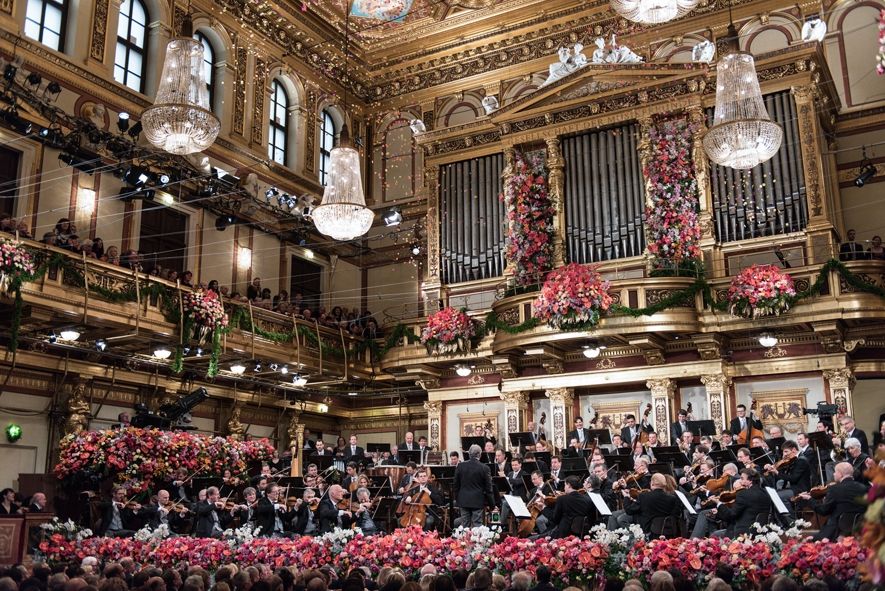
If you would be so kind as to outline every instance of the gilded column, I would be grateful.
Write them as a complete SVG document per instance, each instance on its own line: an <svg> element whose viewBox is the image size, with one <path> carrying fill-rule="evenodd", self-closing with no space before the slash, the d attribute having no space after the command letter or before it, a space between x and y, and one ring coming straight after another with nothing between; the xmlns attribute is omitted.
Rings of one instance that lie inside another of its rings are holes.
<svg viewBox="0 0 885 591"><path fill-rule="evenodd" d="M558 449L564 449L567 445L567 438L569 419L568 414L573 402L574 396L573 390L569 388L553 388L545 391L545 396L550 399L551 403L552 427L552 439L554 446Z"/></svg>
<svg viewBox="0 0 885 591"><path fill-rule="evenodd" d="M424 408L427 412L427 419L429 439L429 445L432 450L442 450L441 434L442 430L441 426L443 401L424 401Z"/></svg>
<svg viewBox="0 0 885 591"><path fill-rule="evenodd" d="M714 374L701 376L701 381L705 386L708 404L710 411L710 416L715 425L717 435L726 429L727 419L725 412L727 406L725 401L732 382L731 378L722 374Z"/></svg>
<svg viewBox="0 0 885 591"><path fill-rule="evenodd" d="M304 447L304 437L305 425L300 422L301 412L294 412L290 420L287 432L289 439L289 446L292 458L290 476L302 476L302 471L303 460L302 456Z"/></svg>
<svg viewBox="0 0 885 591"><path fill-rule="evenodd" d="M675 398L676 383L669 378L649 379L646 384L651 391L652 396L653 414L653 421L659 440L668 445L674 442L669 441L670 434L671 412Z"/></svg>
<svg viewBox="0 0 885 591"><path fill-rule="evenodd" d="M851 397L852 390L856 383L856 380L852 372L849 368L838 368L840 369L823 370L823 376L829 386L831 393L833 403L839 406L840 410L849 415L853 415L853 407Z"/></svg>
<svg viewBox="0 0 885 591"><path fill-rule="evenodd" d="M507 188L514 174L515 168L515 150L514 146L510 145L504 147L504 166L501 177L505 196L507 193ZM506 279L512 278L516 272L512 261L508 259L505 262L505 267L503 275ZM514 221L508 219L507 224L507 230L505 238L505 243L513 231Z"/></svg>
<svg viewBox="0 0 885 591"><path fill-rule="evenodd" d="M424 168L424 185L423 189L427 205L426 222L427 248L427 272L422 287L424 302L425 313L429 314L437 310L441 294L440 261L440 217L439 194L439 166L435 164L426 164Z"/></svg>
<svg viewBox="0 0 885 591"><path fill-rule="evenodd" d="M527 392L517 391L519 392L502 392L501 397L505 403L505 415L504 428L499 430L505 441L506 450L511 450L511 445L509 435L520 431L528 404L529 397Z"/></svg>
<svg viewBox="0 0 885 591"><path fill-rule="evenodd" d="M554 220L555 231L554 236L553 268L557 268L565 264L565 230L566 226L564 198L564 173L565 163L561 152L559 138L554 136L545 138L547 150L547 167L549 171L548 186L550 198L556 209L556 214Z"/></svg>

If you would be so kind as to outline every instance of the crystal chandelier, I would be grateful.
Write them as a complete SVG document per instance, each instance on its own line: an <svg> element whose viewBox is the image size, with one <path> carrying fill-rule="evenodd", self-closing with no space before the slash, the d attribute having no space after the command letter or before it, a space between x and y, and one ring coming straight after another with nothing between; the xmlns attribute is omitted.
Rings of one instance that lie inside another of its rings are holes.
<svg viewBox="0 0 885 591"><path fill-rule="evenodd" d="M338 146L331 150L329 171L321 204L315 207L312 213L314 223L318 231L337 240L349 240L365 234L371 228L374 216L373 211L366 207L360 170L359 154L350 139L345 121L340 134ZM349 81L347 74L348 42L348 21L346 16L345 27L344 108L346 117L347 105L347 85Z"/></svg>
<svg viewBox="0 0 885 591"><path fill-rule="evenodd" d="M684 16L697 6L699 0L610 0L611 6L618 14L631 21L643 24L660 24Z"/></svg>
<svg viewBox="0 0 885 591"><path fill-rule="evenodd" d="M182 36L174 38L168 43L159 87L154 105L145 110L142 115L143 131L149 142L156 147L174 154L183 155L203 151L212 145L220 131L220 124L209 108L209 97L203 67L203 45L193 38L190 17L186 16L182 28Z"/></svg>
<svg viewBox="0 0 885 591"><path fill-rule="evenodd" d="M750 169L774 156L781 144L783 133L781 127L770 119L761 94L753 56L735 49L720 59L717 65L717 82L714 123L703 137L703 147L708 157L717 164L736 169ZM727 34L737 41L737 33L732 23Z"/></svg>

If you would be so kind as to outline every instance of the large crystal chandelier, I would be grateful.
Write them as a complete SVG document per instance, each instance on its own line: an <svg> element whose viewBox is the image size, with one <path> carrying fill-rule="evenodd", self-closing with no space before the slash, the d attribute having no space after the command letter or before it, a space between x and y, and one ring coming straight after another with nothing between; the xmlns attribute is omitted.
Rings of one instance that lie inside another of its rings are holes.
<svg viewBox="0 0 885 591"><path fill-rule="evenodd" d="M365 234L371 228L374 216L373 211L366 207L360 170L359 154L351 142L345 121L340 134L338 146L332 149L330 155L330 165L322 201L312 212L313 221L318 231L337 240L349 240ZM347 74L348 41L348 17L345 16L345 35L344 100L345 118L347 110L347 85L349 81Z"/></svg>
<svg viewBox="0 0 885 591"><path fill-rule="evenodd" d="M717 67L717 83L714 122L703 138L703 147L709 158L717 164L736 169L750 169L774 156L781 144L783 133L781 127L770 119L761 94L753 56L749 53L738 51L736 48L719 60ZM737 41L737 33L732 23L727 33Z"/></svg>
<svg viewBox="0 0 885 591"><path fill-rule="evenodd" d="M209 97L203 67L203 45L193 38L190 17L186 16L182 28L182 36L174 38L168 43L159 87L154 105L145 110L142 115L143 131L149 142L156 147L171 153L181 155L203 151L212 145L220 131L220 124L209 108Z"/></svg>
<svg viewBox="0 0 885 591"><path fill-rule="evenodd" d="M610 0L611 6L618 14L631 21L643 24L657 24L669 21L684 16L697 6L699 0Z"/></svg>

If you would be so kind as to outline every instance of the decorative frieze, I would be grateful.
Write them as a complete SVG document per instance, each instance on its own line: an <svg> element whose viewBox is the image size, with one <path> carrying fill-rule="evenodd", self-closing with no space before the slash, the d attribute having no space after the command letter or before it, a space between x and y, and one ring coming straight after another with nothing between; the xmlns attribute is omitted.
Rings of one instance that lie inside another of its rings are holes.
<svg viewBox="0 0 885 591"><path fill-rule="evenodd" d="M427 420L429 439L429 445L431 449L437 450L441 449L441 427L443 404L441 401L424 401L424 408L427 412Z"/></svg>
<svg viewBox="0 0 885 591"><path fill-rule="evenodd" d="M264 107L266 88L266 63L262 58L257 58L255 64L255 73L253 91L251 141L253 145L263 145L265 124Z"/></svg>
<svg viewBox="0 0 885 591"><path fill-rule="evenodd" d="M570 388L553 388L545 391L545 395L551 402L552 428L552 440L555 447L561 449L567 447L568 417L574 398L574 391Z"/></svg>
<svg viewBox="0 0 885 591"><path fill-rule="evenodd" d="M669 442L670 436L671 409L675 400L676 383L669 378L655 378L647 381L646 386L651 390L653 410L653 424L660 440L668 445L676 442Z"/></svg>

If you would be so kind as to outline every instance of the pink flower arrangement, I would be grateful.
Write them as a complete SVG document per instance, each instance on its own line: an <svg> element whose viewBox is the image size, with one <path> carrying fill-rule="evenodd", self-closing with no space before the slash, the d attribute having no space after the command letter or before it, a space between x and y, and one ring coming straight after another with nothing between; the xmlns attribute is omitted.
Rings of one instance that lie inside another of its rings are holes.
<svg viewBox="0 0 885 591"><path fill-rule="evenodd" d="M35 268L34 261L31 253L18 242L4 238L0 238L0 291L7 292L17 283L34 274Z"/></svg>
<svg viewBox="0 0 885 591"><path fill-rule="evenodd" d="M533 316L556 329L576 329L595 326L598 322L601 314L609 309L613 301L608 292L609 282L604 280L594 267L572 263L553 271L549 274L542 287L539 295L532 304Z"/></svg>
<svg viewBox="0 0 885 591"><path fill-rule="evenodd" d="M89 431L65 437L60 444L59 461L55 468L55 475L61 479L84 473L100 475L115 475L118 481L132 493L144 491L167 479L180 467L191 473L200 470L205 476L221 476L226 468L235 473L244 473L249 462L268 460L275 450L267 439L242 441L221 437L212 437L185 432L154 429L128 428L119 430Z"/></svg>
<svg viewBox="0 0 885 591"><path fill-rule="evenodd" d="M214 291L205 291L198 289L192 292L186 292L183 296L184 315L194 323L195 337L202 342L213 330L227 327L229 320L221 301Z"/></svg>
<svg viewBox="0 0 885 591"><path fill-rule="evenodd" d="M858 576L858 565L866 559L866 552L857 539L852 537L846 537L837 542L816 542L791 540L785 546L777 563L777 568L785 574L799 581L806 581L811 578L822 578L829 575L845 581L850 581Z"/></svg>
<svg viewBox="0 0 885 591"><path fill-rule="evenodd" d="M792 299L796 294L792 278L774 265L754 265L745 269L738 275L733 278L727 297L730 312L735 315L750 318L755 318L773 315L778 315L789 309Z"/></svg>
<svg viewBox="0 0 885 591"><path fill-rule="evenodd" d="M867 562L864 566L864 570L875 585L881 585L885 580L885 469L881 468L878 464L874 464L871 468L867 470L866 475L871 481L872 485L867 494L866 500L868 505L861 535L861 542L867 551Z"/></svg>
<svg viewBox="0 0 885 591"><path fill-rule="evenodd" d="M428 317L426 326L422 329L421 338L421 343L427 347L428 351L440 354L446 354L469 351L472 345L471 341L477 334L476 322L468 316L465 310L460 310L450 307L446 307Z"/></svg>
<svg viewBox="0 0 885 591"><path fill-rule="evenodd" d="M626 569L630 576L648 580L656 570L677 569L690 580L702 587L715 570L717 564L723 563L733 567L737 581L757 584L775 572L775 566L772 551L768 544L744 539L730 540L726 538L711 538L689 539L680 538L669 540L655 540L637 543L627 556Z"/></svg>
<svg viewBox="0 0 885 591"><path fill-rule="evenodd" d="M693 138L693 127L683 118L659 120L651 129L649 135L651 154L643 171L650 188L646 200L645 216L647 232L647 252L656 259L655 266L661 268L678 267L683 261L698 259L701 253L698 243L701 235L698 219L698 188L692 156Z"/></svg>
<svg viewBox="0 0 885 591"><path fill-rule="evenodd" d="M517 284L524 285L539 282L541 277L552 268L553 260L554 221L556 209L549 196L547 181L541 160L537 157L528 163L521 153L516 153L513 173L504 188L501 198L506 208L508 224L505 246L505 257L515 270L514 278Z"/></svg>
<svg viewBox="0 0 885 591"><path fill-rule="evenodd" d="M600 575L608 555L604 546L572 536L567 538L546 540L542 543L526 539L510 537L491 547L489 554L489 567L500 572L514 572L518 570L527 570L534 575L538 566L546 565L565 586L583 583L590 584Z"/></svg>
<svg viewBox="0 0 885 591"><path fill-rule="evenodd" d="M885 9L881 9L878 21L878 44L879 42L877 58L877 73L881 75L885 74Z"/></svg>
<svg viewBox="0 0 885 591"><path fill-rule="evenodd" d="M394 530L391 534L371 537L357 536L347 544L342 552L337 555L335 565L342 571L355 567L367 566L376 574L383 566L399 566L407 573L417 572L423 565L441 560L444 553L444 546L436 531L424 532L419 526Z"/></svg>

